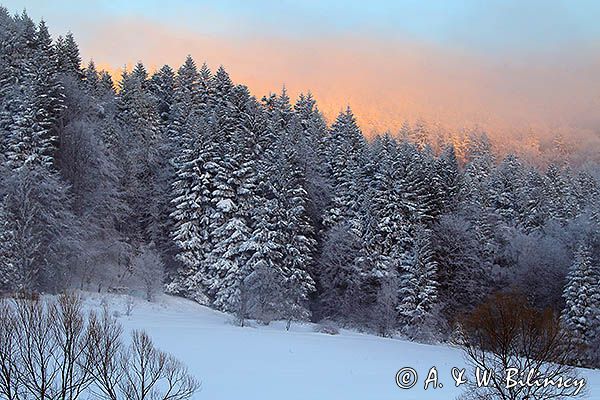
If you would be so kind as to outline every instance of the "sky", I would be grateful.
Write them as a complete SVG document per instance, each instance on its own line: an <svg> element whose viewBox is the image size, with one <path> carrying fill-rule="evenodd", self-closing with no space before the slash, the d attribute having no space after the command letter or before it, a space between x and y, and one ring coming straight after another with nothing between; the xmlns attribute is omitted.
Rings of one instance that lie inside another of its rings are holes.
<svg viewBox="0 0 600 400"><path fill-rule="evenodd" d="M411 122L422 119L431 125L451 129L479 127L497 135L518 135L530 131L598 138L600 129L600 28L600 2L593 0L420 1L416 0L364 1L345 0L314 1L182 1L75 1L3 0L3 5L14 12L24 9L35 19L44 18L55 36L71 30L79 44L84 63L93 58L97 65L115 71L140 60L151 70L166 63L177 68L190 53L199 65L205 61L213 70L223 64L236 82L248 85L257 98L286 86L292 96L311 90L329 121L348 104L353 108L364 131L396 131L406 119Z"/></svg>

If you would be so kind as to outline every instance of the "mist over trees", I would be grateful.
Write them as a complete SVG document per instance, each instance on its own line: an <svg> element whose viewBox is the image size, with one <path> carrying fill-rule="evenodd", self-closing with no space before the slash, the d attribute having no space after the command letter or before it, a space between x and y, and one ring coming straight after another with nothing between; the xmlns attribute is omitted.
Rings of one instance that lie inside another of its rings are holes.
<svg viewBox="0 0 600 400"><path fill-rule="evenodd" d="M178 69L164 66L151 75L141 62L115 82L91 62L83 69L78 47L71 33L52 41L44 22L36 23L24 13L13 16L0 7L0 292L56 292L66 288L101 291L123 288L142 291L149 301L162 289L240 316L264 321L329 320L388 336L399 332L417 340L438 340L449 336L459 315L476 307L490 294L507 289L524 292L533 306L563 312L563 321L589 349L599 332L600 295L596 292L600 257L600 169L597 164L569 165L563 141L558 140L550 163L544 168L511 154L500 158L484 132L471 131L459 148L444 138L429 133L426 123L406 124L398 135L384 134L366 141L349 106L328 126L309 92L292 101L285 90L257 100L244 85L234 83L223 66L214 71L188 57Z"/></svg>

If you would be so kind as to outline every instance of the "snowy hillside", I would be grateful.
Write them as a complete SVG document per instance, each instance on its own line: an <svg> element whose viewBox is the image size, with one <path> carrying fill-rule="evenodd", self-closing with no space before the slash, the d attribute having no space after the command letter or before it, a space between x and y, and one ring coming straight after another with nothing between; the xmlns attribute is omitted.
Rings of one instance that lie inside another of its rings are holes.
<svg viewBox="0 0 600 400"><path fill-rule="evenodd" d="M460 351L444 346L432 346L344 331L334 336L314 332L314 326L309 324L293 325L291 331L287 332L283 323L274 323L269 326L238 327L233 325L231 317L184 299L162 296L156 304L136 299L130 316L126 316L127 297L91 294L86 296L86 305L91 308L100 308L105 302L126 329L144 329L150 333L158 347L171 353L186 363L194 375L202 381L202 389L195 398L217 400L247 399L276 400L336 399L353 400L401 399L405 400L452 399L460 393L453 383L450 373L452 366L460 367L463 363ZM395 374L401 367L414 367L419 375L419 383L411 389L404 390L395 385ZM600 399L600 372L584 371L589 387L589 399ZM437 366L443 388L423 390L423 381L431 366Z"/></svg>

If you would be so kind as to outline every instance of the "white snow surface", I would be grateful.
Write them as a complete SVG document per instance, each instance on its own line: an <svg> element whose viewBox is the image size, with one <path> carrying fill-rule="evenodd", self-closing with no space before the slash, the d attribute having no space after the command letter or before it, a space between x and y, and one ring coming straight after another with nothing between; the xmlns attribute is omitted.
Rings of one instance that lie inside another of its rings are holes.
<svg viewBox="0 0 600 400"><path fill-rule="evenodd" d="M456 388L450 374L451 367L464 367L464 362L460 351L445 345L425 345L397 339L388 339L342 329L337 336L314 332L315 324L294 323L289 331L285 331L285 322L274 322L265 327L252 321L250 327L239 327L234 325L232 316L218 312L185 299L163 295L154 304L135 297L132 315L126 316L126 296L84 293L85 308L100 310L105 303L127 331L143 329L151 335L157 347L174 355L188 366L191 373L202 382L202 388L193 399L228 400L246 399L267 400L332 400L337 399L354 400L400 399L404 400L453 399L461 393L462 388ZM395 382L396 371L404 367L413 367L419 375L418 383L412 389L400 389ZM600 370L583 370L582 374L587 380L587 399L600 399ZM424 390L423 384L429 370L433 366L437 367L442 388Z"/></svg>

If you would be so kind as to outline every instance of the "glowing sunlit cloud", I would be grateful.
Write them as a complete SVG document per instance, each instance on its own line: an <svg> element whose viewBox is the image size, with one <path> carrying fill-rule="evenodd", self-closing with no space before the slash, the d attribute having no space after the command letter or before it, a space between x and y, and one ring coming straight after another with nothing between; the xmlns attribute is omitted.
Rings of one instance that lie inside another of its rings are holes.
<svg viewBox="0 0 600 400"><path fill-rule="evenodd" d="M320 108L330 120L348 104L352 106L365 133L389 130L396 132L404 121L421 119L448 129L479 126L494 134L525 133L532 129L553 134L560 131L586 133L600 126L599 107L600 80L596 78L600 65L598 53L573 49L561 59L538 57L501 61L420 42L355 36L348 34L315 40L267 37L256 35L247 38L217 37L142 20L110 19L89 27L77 36L84 59L93 58L100 66L111 66L115 71L140 59L150 70L166 63L176 69L190 53L199 64L205 61L214 69L223 64L236 82L247 84L258 98L271 91L279 91L284 84L292 96L309 89L318 100Z"/></svg>

